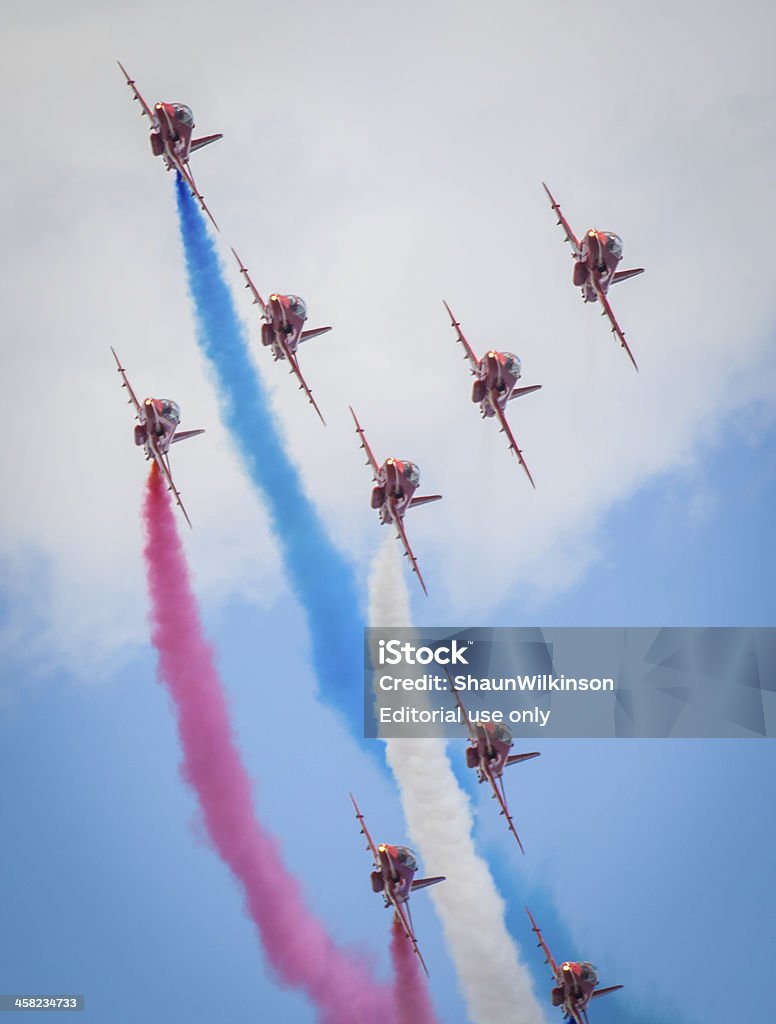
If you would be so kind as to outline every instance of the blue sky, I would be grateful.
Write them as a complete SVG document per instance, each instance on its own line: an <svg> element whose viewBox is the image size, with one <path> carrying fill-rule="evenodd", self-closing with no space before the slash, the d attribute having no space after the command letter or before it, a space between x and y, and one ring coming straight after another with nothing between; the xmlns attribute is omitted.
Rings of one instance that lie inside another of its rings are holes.
<svg viewBox="0 0 776 1024"><path fill-rule="evenodd" d="M557 598L540 611L543 625L611 625L764 626L773 625L776 601L771 583L776 569L776 547L769 539L771 516L776 488L775 427L772 410L761 407L752 409L744 424L728 420L720 423L718 444L706 448L696 462L684 472L670 473L641 489L632 499L615 507L599 532L602 556L580 585Z"/></svg>
<svg viewBox="0 0 776 1024"><path fill-rule="evenodd" d="M60 675L39 678L28 665L17 669L18 704L1 718L5 832L2 857L6 888L2 958L5 989L84 991L91 1020L136 1020L132 999L142 997L148 1019L213 1020L227 998L231 1019L247 1019L261 1012L291 1021L312 1020L298 996L277 991L264 972L258 944L234 884L201 835L194 804L179 778L177 740L168 700L154 678L154 656L147 650L97 685L85 686ZM542 758L508 780L528 856L519 860L487 803L479 811L478 836L510 905L509 922L528 950L522 904L528 901L557 957L588 956L608 980L625 982L628 994L595 1005L596 1021L755 1019L763 1009L758 965L773 942L774 899L768 881L775 822L769 794L775 765L771 741L619 741L545 742ZM289 861L303 879L313 904L349 942L366 941L382 960L387 917L367 888L368 860L350 812L346 790L355 789L375 833L396 838L403 829L390 781L329 711L317 704L303 646L304 622L297 607L286 600L265 617L244 603L213 610L208 614L242 749L256 783L259 810L284 843ZM594 572L585 585L547 609L542 621L586 621L581 609L592 594L603 595L602 619L622 601L643 601L643 623L650 622L665 589L650 552L680 550L681 515L657 533L654 510L678 500L673 481L613 516L606 549L610 561L628 566L628 573ZM716 573L701 553L716 550L712 538L726 536L727 593L742 594L752 576L752 535L775 492L763 445L739 454L731 487L718 494L678 573L686 617L675 621L709 622L720 599L692 586L691 573ZM466 1020L432 912L416 900L417 925L432 972L432 989L443 1020ZM711 963L724 964L726 976L737 982L704 992L691 984ZM742 508L739 496L746 480L760 500ZM539 991L548 979L536 958L530 961ZM749 614L766 617L765 593ZM712 473L718 453L712 451L700 474ZM634 560L632 536L647 538ZM322 871L315 864L321 853L332 866Z"/></svg>
<svg viewBox="0 0 776 1024"><path fill-rule="evenodd" d="M87 995L86 1021L313 1020L310 1008L271 979L236 886L204 838L193 799L181 781L175 724L148 645L139 512L144 475L107 347L114 343L138 391L175 396L187 427L205 426L208 433L175 453L175 476L196 528L184 538L207 629L216 646L241 749L256 786L256 808L278 837L313 906L343 942L366 948L385 972L389 918L368 888L369 862L346 794L353 789L374 834L398 842L407 837L396 789L379 756L316 697L305 618L292 596L268 517L220 420L217 388L196 348L170 180L150 158L146 132L113 59L123 60L146 96L190 102L200 128L227 136L195 159L198 185L259 286L303 294L315 320L335 329L304 350L304 367L329 424L325 431L278 368L255 352L282 440L309 498L353 573L364 609L370 562L382 538L346 404L357 407L376 452L417 460L425 487L446 499L412 515L411 535L431 593L427 602L409 580L418 625L773 625L776 365L771 281L775 147L769 130L776 80L769 47L776 14L761 1L628 11L608 0L597 9L487 1L475 19L467 5L398 3L390 12L348 3L257 6L231 0L208 12L142 1L131 13L81 0L43 19L22 7L9 17L2 85L26 102L9 106L0 213L9 243L2 257L4 364L0 394L9 422L24 425L23 441L3 448L6 488L0 510L0 790L2 794L0 992L75 990ZM627 990L593 1007L596 1024L692 1024L755 1020L765 1012L764 963L774 944L772 741L549 742L508 780L525 859L458 761L457 775L476 803L476 838L509 905L510 930L528 951L527 901L557 957L584 956ZM539 185L544 178L579 231L596 222L623 235L627 261L648 271L616 293L616 309L642 370L636 376L599 319L570 288L570 259ZM440 301L447 298L477 351L492 343L521 354L525 382L545 385L515 411L513 425L538 484L535 494L468 400L470 383ZM419 893L413 909L441 1021L462 1024L467 1018L431 900ZM547 969L530 959L537 994L548 996ZM246 303L240 310L254 343L259 327ZM46 111L45 132L28 111Z"/></svg>

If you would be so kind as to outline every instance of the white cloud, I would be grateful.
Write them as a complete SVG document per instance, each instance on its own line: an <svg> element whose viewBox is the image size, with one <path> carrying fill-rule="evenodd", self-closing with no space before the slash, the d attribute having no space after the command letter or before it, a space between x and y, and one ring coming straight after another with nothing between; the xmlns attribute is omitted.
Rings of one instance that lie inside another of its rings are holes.
<svg viewBox="0 0 776 1024"><path fill-rule="evenodd" d="M369 480L352 433L347 404L356 407L377 454L411 457L421 465L424 489L443 492L446 501L411 514L407 524L440 617L483 612L518 593L545 596L571 585L607 547L599 529L609 509L660 475L692 465L701 445L712 444L729 418L776 393L770 277L774 144L767 131L776 83L768 49L775 14L754 0L735 10L701 3L640 10L604 3L597 12L556 4L398 4L387 14L355 4L315 5L299 2L263 11L236 0L207 11L143 4L129 12L86 3L33 20L20 10L6 27L5 94L22 98L7 108L8 150L0 206L7 242L0 269L5 355L0 394L7 423L17 425L4 457L3 556L29 552L46 567L48 643L70 661L100 634L108 645L136 641L143 630L137 508L143 480L106 346L113 342L140 389L168 392L182 403L186 425L204 424L209 433L176 452L176 476L192 516L191 556L202 592L220 599L236 591L270 599L279 569L265 521L217 423L216 402L194 342L169 177L149 154L147 132L113 59L120 56L147 97L189 101L202 131L224 130L226 139L195 157L197 179L225 233L263 288L296 291L307 299L312 321L336 328L302 351L302 364L330 426L324 431L279 367L257 352L276 399L291 451L340 548L364 566L380 534L368 506ZM603 225L624 236L627 265L645 265L647 274L618 288L612 299L642 371L636 375L592 307L583 307L571 285L569 256L540 186L547 179L573 226ZM545 390L515 403L510 418L538 485L534 494L491 423L481 423L469 398L469 378L441 303L449 300L477 352L490 344L518 351L526 383L541 382Z"/></svg>

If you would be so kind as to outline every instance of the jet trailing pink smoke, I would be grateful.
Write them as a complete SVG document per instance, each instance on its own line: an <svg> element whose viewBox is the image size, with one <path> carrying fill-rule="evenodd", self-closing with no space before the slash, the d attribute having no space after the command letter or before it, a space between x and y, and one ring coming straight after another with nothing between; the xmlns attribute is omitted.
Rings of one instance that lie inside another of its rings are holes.
<svg viewBox="0 0 776 1024"><path fill-rule="evenodd" d="M173 698L183 752L182 775L197 795L209 836L220 855L244 889L248 912L255 923L268 958L283 983L304 991L315 1004L325 1024L359 1024L392 1018L393 1000L390 991L376 983L365 966L336 946L319 921L307 909L299 886L286 870L276 840L266 833L255 817L250 781L236 749L212 646L205 640L185 558L163 480L154 465L149 476L143 511L147 540L144 551L151 602L152 639L159 655L159 676Z"/></svg>
<svg viewBox="0 0 776 1024"><path fill-rule="evenodd" d="M425 979L421 973L419 962L400 924L394 916L392 930L391 953L395 977L395 1024L437 1024L437 1018L433 1009Z"/></svg>

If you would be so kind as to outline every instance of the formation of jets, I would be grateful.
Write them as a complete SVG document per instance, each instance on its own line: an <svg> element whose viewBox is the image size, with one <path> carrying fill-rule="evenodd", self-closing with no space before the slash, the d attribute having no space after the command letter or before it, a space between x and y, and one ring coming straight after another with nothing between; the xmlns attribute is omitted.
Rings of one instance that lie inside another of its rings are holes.
<svg viewBox="0 0 776 1024"><path fill-rule="evenodd" d="M609 286L643 273L643 268L617 270L622 257L622 240L612 232L590 229L581 240L575 236L548 187L543 186L572 250L574 262L572 279L586 303L599 303L616 337L637 370L637 364L608 300ZM517 386L522 376L521 360L513 353L490 348L478 359L447 302L443 302L474 379L471 397L484 419L495 419L533 488L534 480L506 416L509 401L539 391L543 385ZM416 463L391 457L380 464L374 455L352 407L354 426L374 477L370 503L383 525L392 525L425 594L427 588L405 530L404 519L408 509L442 499L440 495L416 495L421 476ZM236 252L232 249L239 271L261 313L261 346L269 348L275 361L286 361L321 421L326 422L300 369L297 350L301 343L330 331L332 327L306 328L307 308L301 297L273 292L265 302ZM416 879L418 861L409 847L374 843L354 798L350 797L373 859L371 887L392 911L427 974L410 915L409 898L414 891L445 881L444 876ZM223 137L219 134L193 138L194 122L190 108L180 103L158 102L150 108L119 61L128 85L149 121L152 153L181 175L214 227L218 226L195 183L189 164L190 154ZM465 756L467 768L474 770L480 783L487 782L521 851L525 852L507 804L503 775L505 768L541 756L536 752L510 754L514 742L510 730L501 723L480 723L470 716L456 690L452 690L470 734ZM138 401L116 352L112 349L119 373L135 410L134 440L158 466L186 520L191 524L171 474L168 451L172 444L205 432L200 429L179 431L180 409L173 400L150 398ZM591 963L567 961L558 966L530 912L526 908L533 930L554 976L551 1000L573 1024L589 1024L586 1010L591 1000L620 989L621 985L599 988L597 971Z"/></svg>
<svg viewBox="0 0 776 1024"><path fill-rule="evenodd" d="M495 419L533 488L536 484L506 416L509 401L539 391L543 385L518 386L522 372L521 360L514 353L490 348L478 359L446 300L444 304L474 379L471 397L484 419ZM642 273L644 269L616 270L622 257L622 241L615 233L592 229L579 241L547 186L542 184L573 252L573 283L581 289L584 302L598 302L611 323L611 329L637 369L637 364L608 300L609 286ZM306 328L307 304L298 295L274 293L265 302L236 251L232 249L241 275L261 313L261 346L269 348L275 361L285 361L323 424L325 420L299 365L298 348L301 343L330 331L332 327ZM189 164L190 154L222 137L221 133L193 138L194 121L190 108L182 103L157 102L151 109L122 64L118 63L144 115L149 118L152 153L162 157L167 169L175 169L184 179L213 224L218 227L196 185ZM351 407L362 448L366 451L375 479L370 503L379 514L381 523L393 525L408 561L424 592L428 593L417 559L411 548L403 520L408 508L436 500L441 496L414 497L420 477L416 463L390 458L379 466ZM173 489L168 465L166 474L169 486ZM176 500L182 506L179 494L175 490Z"/></svg>

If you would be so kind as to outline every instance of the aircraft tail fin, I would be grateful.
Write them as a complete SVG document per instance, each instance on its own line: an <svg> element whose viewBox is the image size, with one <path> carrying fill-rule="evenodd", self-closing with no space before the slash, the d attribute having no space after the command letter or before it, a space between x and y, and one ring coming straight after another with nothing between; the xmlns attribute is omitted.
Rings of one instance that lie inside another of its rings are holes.
<svg viewBox="0 0 776 1024"><path fill-rule="evenodd" d="M409 506L413 507L425 504L442 499L442 495L431 495L429 496L421 496L413 497L410 501Z"/></svg>
<svg viewBox="0 0 776 1024"><path fill-rule="evenodd" d="M438 883L446 880L446 876L436 876L438 877L433 877L415 880L411 883L411 891L415 891Z"/></svg>
<svg viewBox="0 0 776 1024"><path fill-rule="evenodd" d="M192 430L176 432L173 437L171 443L175 443L201 434L205 432L204 429L196 429Z"/></svg>
<svg viewBox="0 0 776 1024"><path fill-rule="evenodd" d="M614 275L611 282L613 284L632 278L644 272L644 268L634 268L636 269L625 270L617 272Z"/></svg>
<svg viewBox="0 0 776 1024"><path fill-rule="evenodd" d="M541 389L543 385L534 385L514 389L508 398L511 400L518 397L532 393Z"/></svg>
<svg viewBox="0 0 776 1024"><path fill-rule="evenodd" d="M539 752L534 752L530 753L511 755L507 758L506 766L519 763L540 756Z"/></svg>
<svg viewBox="0 0 776 1024"><path fill-rule="evenodd" d="M221 133L211 135L192 140L190 147L190 152L194 152L210 144L223 138L223 134Z"/></svg>
<svg viewBox="0 0 776 1024"><path fill-rule="evenodd" d="M299 339L300 342L316 337L325 333L333 329L329 326L320 328L310 329L301 332Z"/></svg>
<svg viewBox="0 0 776 1024"><path fill-rule="evenodd" d="M595 990L591 995L591 999L593 999L603 995L605 995L623 988L623 985L615 985Z"/></svg>

